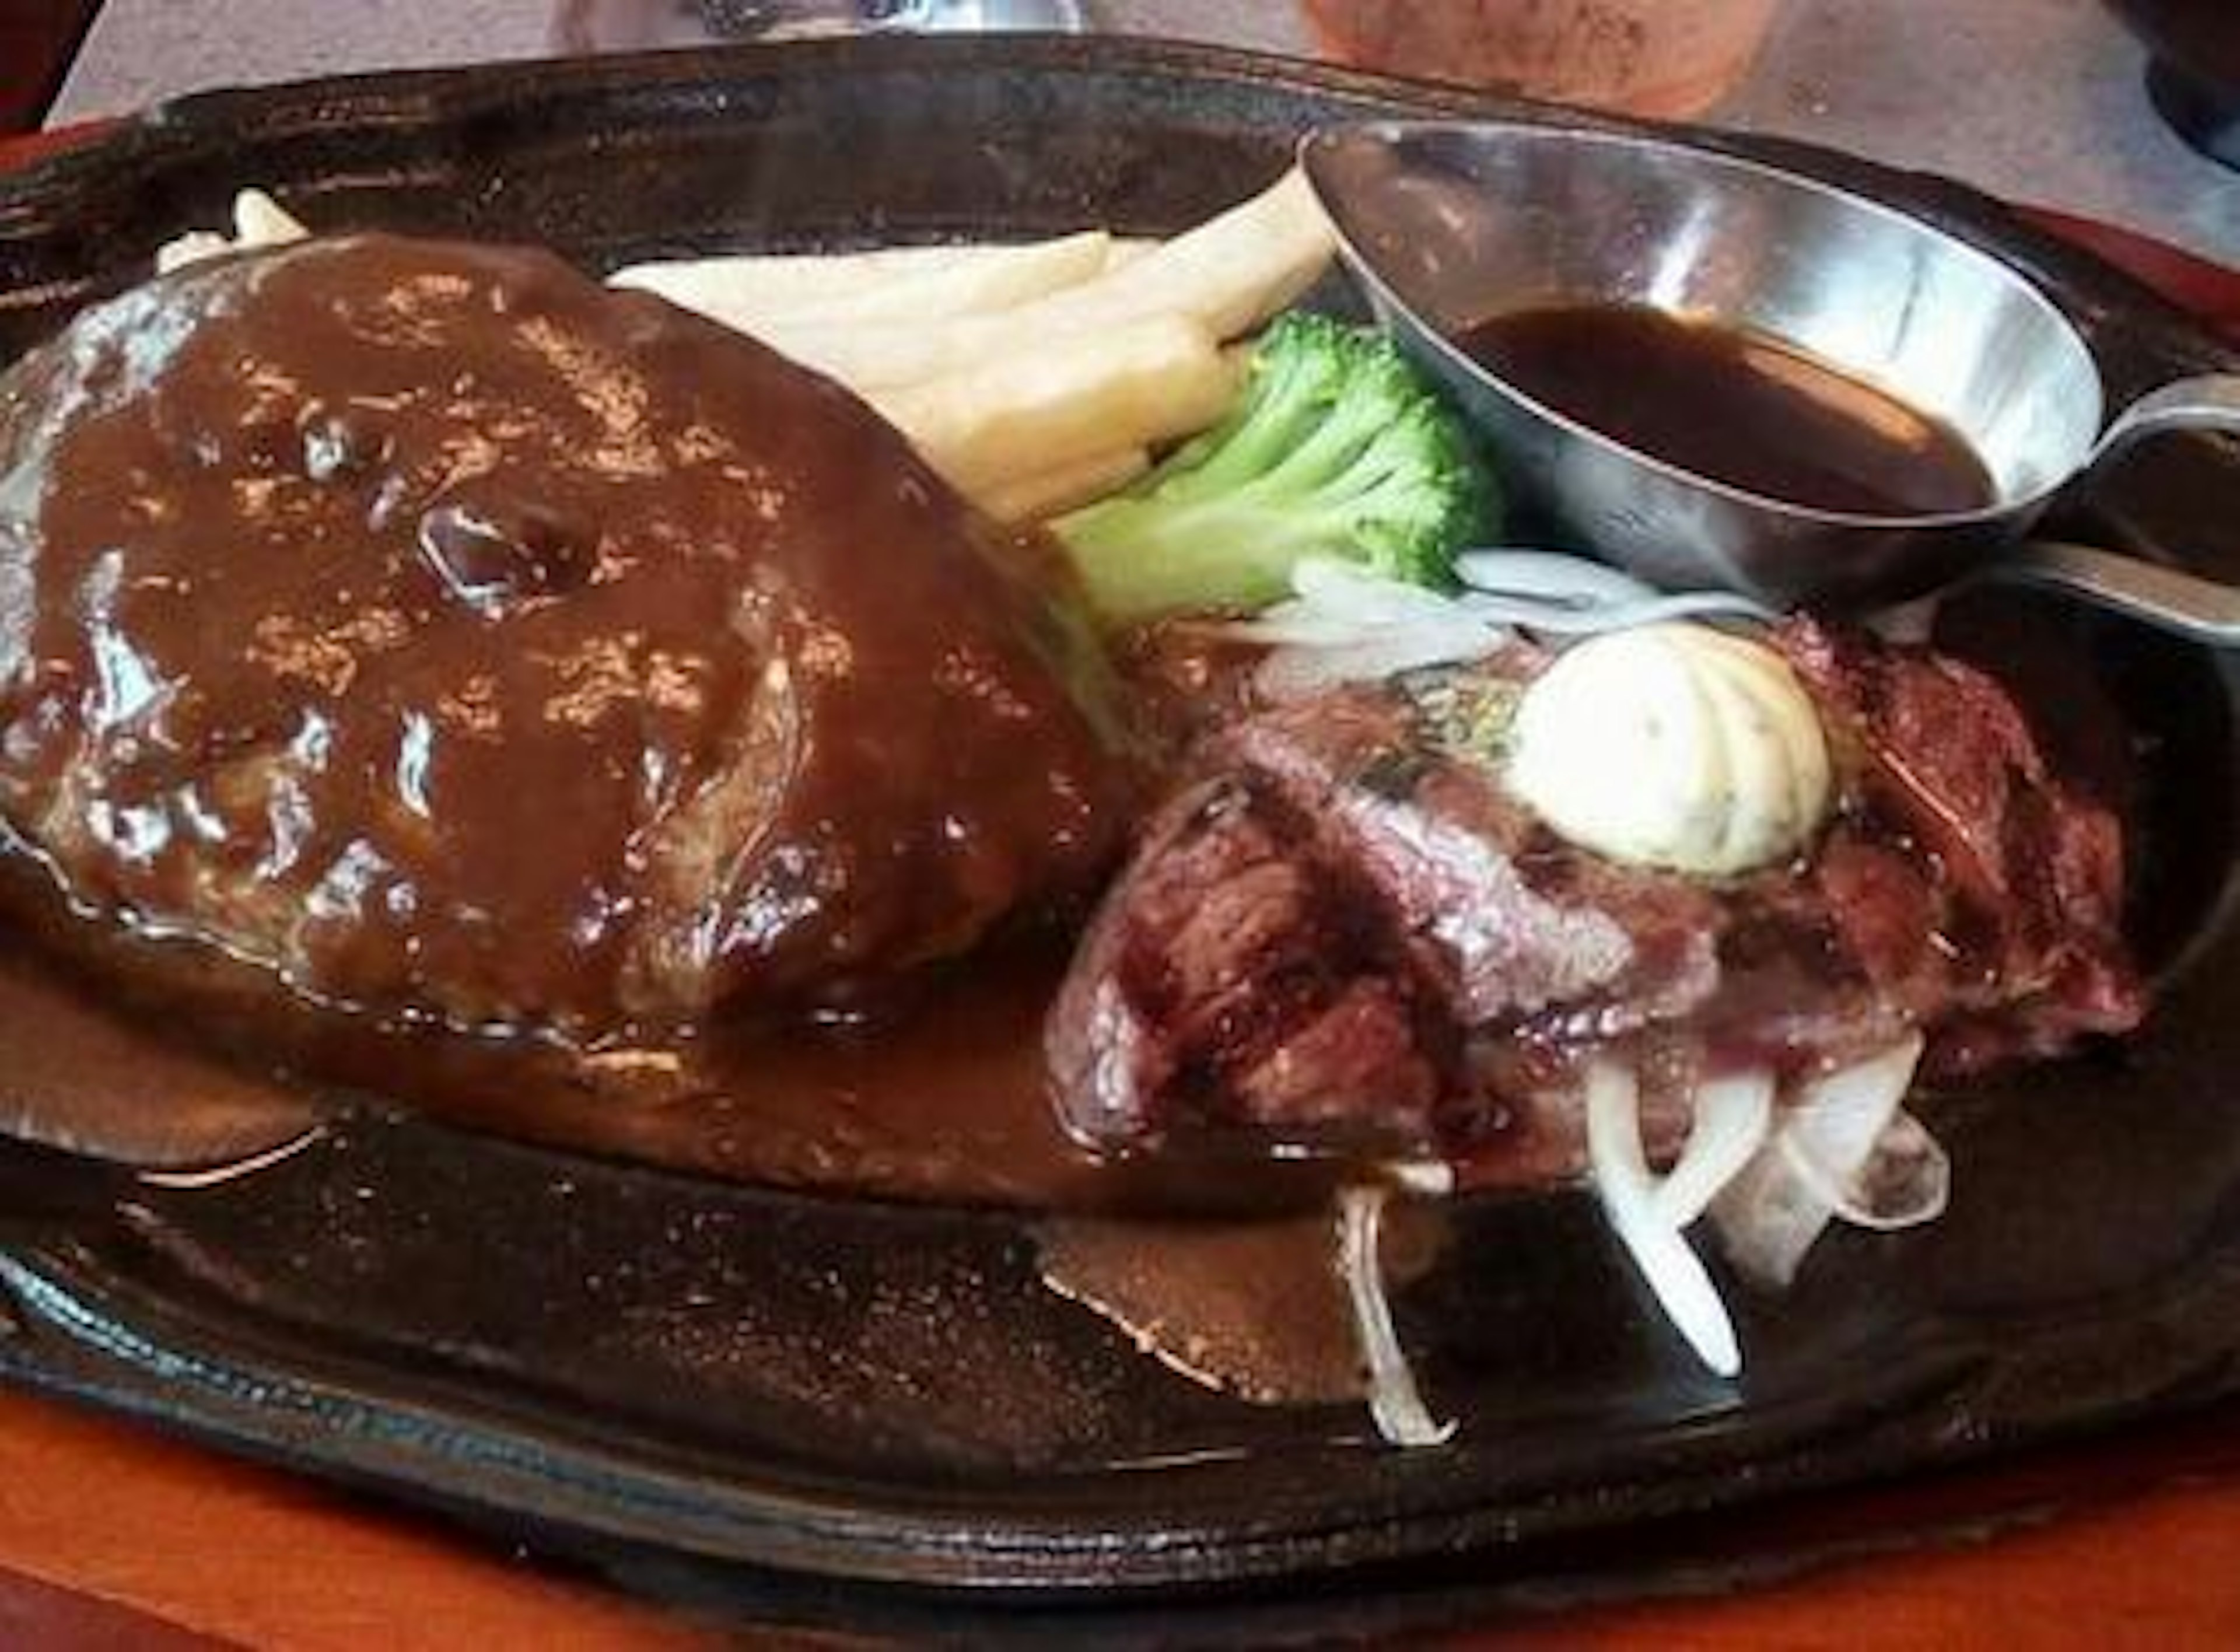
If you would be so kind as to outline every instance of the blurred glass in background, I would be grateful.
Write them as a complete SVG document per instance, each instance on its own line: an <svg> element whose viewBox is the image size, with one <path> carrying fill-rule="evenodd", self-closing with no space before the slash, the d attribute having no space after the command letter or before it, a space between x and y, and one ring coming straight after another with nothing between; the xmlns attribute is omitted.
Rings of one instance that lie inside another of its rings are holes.
<svg viewBox="0 0 2240 1652"><path fill-rule="evenodd" d="M1684 118L1710 110L1748 74L1779 7L1780 0L1307 0L1272 46L1318 45L1324 55L1359 67L1497 87L1532 96L1656 117ZM656 48L724 39L776 39L855 32L1104 29L1192 35L1211 23L1233 40L1245 6L1083 3L1078 0L560 0L554 17L553 47L572 52ZM1296 9L1263 0L1260 10L1281 14Z"/></svg>
<svg viewBox="0 0 2240 1652"><path fill-rule="evenodd" d="M344 5L297 0L103 0L47 120L53 123L129 113L186 91L329 74L870 29L1086 27L1097 32L1178 37L1277 53L1314 54L1654 116L1679 116L1853 151L1897 167L1947 174L2004 198L2053 203L2240 264L2240 174L2203 157L2240 153L2240 0L357 0ZM31 57L7 25L57 0L0 0L0 86ZM2145 84L2148 46L2156 55L2155 92L2194 149L2163 124Z"/></svg>
<svg viewBox="0 0 2240 1652"><path fill-rule="evenodd" d="M1500 87L1538 97L1659 118L1688 118L1710 110L1748 75L1778 10L1779 0L1307 0L1306 7L1329 55L1354 65L1395 73Z"/></svg>
<svg viewBox="0 0 2240 1652"><path fill-rule="evenodd" d="M1079 30L1084 22L1077 0L560 0L554 15L554 49L570 53L655 49L726 39L787 39L850 33Z"/></svg>
<svg viewBox="0 0 2240 1652"><path fill-rule="evenodd" d="M2111 0L2112 6L2152 53L2149 85L2157 110L2177 131L2197 149L2230 167L2240 168L2240 0Z"/></svg>

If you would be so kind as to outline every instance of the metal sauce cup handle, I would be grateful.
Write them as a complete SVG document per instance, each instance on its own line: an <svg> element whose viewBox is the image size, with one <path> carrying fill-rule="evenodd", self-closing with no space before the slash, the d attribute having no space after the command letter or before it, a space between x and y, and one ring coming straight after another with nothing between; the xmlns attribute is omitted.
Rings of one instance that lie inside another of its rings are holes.
<svg viewBox="0 0 2240 1652"><path fill-rule="evenodd" d="M2240 588L2101 549L2065 543L2034 540L2013 549L1983 570L1986 578L2060 591L2193 641L2222 648L2240 647ZM2143 439L2175 431L2203 430L2240 434L2240 376L2209 375L2177 380L2135 401L2103 433L2079 477L2080 482Z"/></svg>
<svg viewBox="0 0 2240 1652"><path fill-rule="evenodd" d="M2051 541L2032 541L2017 547L1983 570L1982 578L2059 591L2190 640L2222 648L2240 646L2240 589L2133 557L2092 547Z"/></svg>
<svg viewBox="0 0 2240 1652"><path fill-rule="evenodd" d="M2240 375L2211 374L2177 380L2139 398L2110 425L2095 447L2084 470L2089 474L2142 440L2162 434L2186 430L2220 431L2240 435Z"/></svg>

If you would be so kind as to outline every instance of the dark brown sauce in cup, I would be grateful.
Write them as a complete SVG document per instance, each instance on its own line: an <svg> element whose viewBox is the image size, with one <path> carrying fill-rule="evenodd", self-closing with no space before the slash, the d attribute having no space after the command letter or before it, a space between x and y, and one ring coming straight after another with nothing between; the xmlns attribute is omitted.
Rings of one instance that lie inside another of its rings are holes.
<svg viewBox="0 0 2240 1652"><path fill-rule="evenodd" d="M1970 444L1946 423L1782 341L1721 324L1689 320L1643 305L1588 304L1534 309L1495 316L1463 331L1455 343L1489 371L1537 402L1619 443L1702 476L1767 498L1819 510L1882 517L1944 516L1979 510L1997 502L1996 484Z"/></svg>

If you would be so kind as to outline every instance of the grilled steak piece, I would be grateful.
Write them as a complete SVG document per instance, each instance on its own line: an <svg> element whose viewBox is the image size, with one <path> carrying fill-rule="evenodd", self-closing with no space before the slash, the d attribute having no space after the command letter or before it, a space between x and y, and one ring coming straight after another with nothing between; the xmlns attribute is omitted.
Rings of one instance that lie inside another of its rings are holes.
<svg viewBox="0 0 2240 1652"><path fill-rule="evenodd" d="M1117 844L1127 790L1034 558L976 516L856 398L750 342L644 296L610 292L543 252L369 237L315 241L181 271L90 311L0 378L0 816L80 911L245 957L315 1000L409 1017L601 1031L689 1021L730 1003L843 1004L898 970L969 948L1007 916L1086 896Z"/></svg>
<svg viewBox="0 0 2240 1652"><path fill-rule="evenodd" d="M1991 679L1958 663L1793 622L1773 637L1817 702L1845 774L1837 813L1803 862L1717 883L1617 864L1563 843L1504 789L1482 745L1488 715L1544 663L1525 650L1466 672L1337 692L1245 717L1199 748L1194 783L1156 816L1090 929L1046 1029L1056 1101L1070 1129L1113 1151L1238 1132L1313 1149L1469 1154L1588 1050L1622 1044L1650 1077L1761 1065L1788 1075L1875 1051L1912 1026L1929 1031L1932 1062L1949 1071L2130 1026L2143 1009L2118 930L2123 883L2120 836L2113 816L2049 773L2015 704Z"/></svg>

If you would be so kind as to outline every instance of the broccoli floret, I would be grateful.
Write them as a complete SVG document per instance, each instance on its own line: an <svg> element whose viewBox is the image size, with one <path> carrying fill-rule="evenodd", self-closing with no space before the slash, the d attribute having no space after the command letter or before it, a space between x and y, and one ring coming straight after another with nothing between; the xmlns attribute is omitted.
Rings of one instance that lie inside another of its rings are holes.
<svg viewBox="0 0 2240 1652"><path fill-rule="evenodd" d="M1250 610L1287 595L1293 566L1310 556L1341 559L1386 577L1433 586L1450 583L1454 554L1494 536L1500 496L1467 426L1387 336L1309 312L1290 312L1272 323L1257 346L1239 403L1222 423L1182 448L1125 491L1059 518L1052 526L1070 550L1093 604L1108 623L1128 624L1174 610Z"/></svg>

